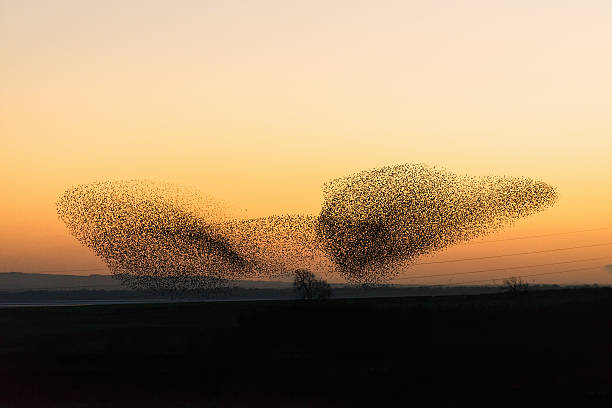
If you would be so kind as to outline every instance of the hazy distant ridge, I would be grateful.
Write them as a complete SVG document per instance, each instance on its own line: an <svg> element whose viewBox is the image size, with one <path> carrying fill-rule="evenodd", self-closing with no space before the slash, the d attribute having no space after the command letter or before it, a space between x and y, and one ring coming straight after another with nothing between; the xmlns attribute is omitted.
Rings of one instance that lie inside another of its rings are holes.
<svg viewBox="0 0 612 408"><path fill-rule="evenodd" d="M114 279L111 275L101 275L97 274L84 276L76 275L43 274L35 273L7 272L5 273L0 273L0 291L50 290L68 290L87 289L110 290L126 290L127 288L121 285L119 281ZM272 281L253 281L243 280L241 281L235 281L235 286L246 288L289 288L292 284L288 282Z"/></svg>

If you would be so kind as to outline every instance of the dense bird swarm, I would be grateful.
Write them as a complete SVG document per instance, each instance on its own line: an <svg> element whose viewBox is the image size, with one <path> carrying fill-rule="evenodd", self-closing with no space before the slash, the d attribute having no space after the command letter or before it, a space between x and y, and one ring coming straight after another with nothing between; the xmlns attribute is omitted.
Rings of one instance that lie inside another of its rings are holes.
<svg viewBox="0 0 612 408"><path fill-rule="evenodd" d="M399 265L411 262L417 257L499 229L519 218L527 216L552 205L557 197L555 189L548 184L526 178L458 176L447 171L422 165L401 165L361 172L329 182L324 187L324 202L319 216L287 215L244 220L232 216L226 206L193 191L166 184L147 181L103 182L77 186L66 191L57 204L59 215L76 238L104 260L112 272L128 286L153 289L210 291L224 286L233 280L278 276L306 266L322 274L339 272L350 282L371 283L383 282L396 275Z"/></svg>
<svg viewBox="0 0 612 408"><path fill-rule="evenodd" d="M526 178L506 177L481 177L459 176L447 171L421 165L400 165L361 172L329 182L324 186L324 202L317 224L319 241L328 255L349 280L361 282L380 282L392 276L398 263L411 261L416 257L495 231L519 218L527 216L553 204L557 196L554 188L542 182Z"/></svg>

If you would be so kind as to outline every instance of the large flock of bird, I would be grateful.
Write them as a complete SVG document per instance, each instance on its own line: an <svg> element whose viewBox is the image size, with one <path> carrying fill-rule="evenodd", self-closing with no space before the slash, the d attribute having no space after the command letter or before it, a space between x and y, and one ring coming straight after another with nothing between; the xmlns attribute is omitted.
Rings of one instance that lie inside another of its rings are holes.
<svg viewBox="0 0 612 408"><path fill-rule="evenodd" d="M278 277L306 267L320 275L338 273L351 283L382 283L394 277L402 269L397 266L412 262L418 257L491 232L553 204L557 198L555 188L543 182L520 177L476 177L456 175L446 170L419 164L408 164L368 170L330 181L324 185L324 200L319 215L283 215L252 219L234 217L228 207L195 191L168 184L149 181L108 181L76 186L66 191L57 202L58 213L72 234L105 262L113 274L127 286L142 289L209 292L224 287L237 279L257 279Z"/></svg>

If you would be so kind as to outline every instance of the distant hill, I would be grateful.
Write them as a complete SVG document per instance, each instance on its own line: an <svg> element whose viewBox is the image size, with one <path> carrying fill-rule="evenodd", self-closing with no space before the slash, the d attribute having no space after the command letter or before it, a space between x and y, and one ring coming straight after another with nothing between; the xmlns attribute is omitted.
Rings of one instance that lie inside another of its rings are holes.
<svg viewBox="0 0 612 408"><path fill-rule="evenodd" d="M102 275L98 274L82 276L78 275L26 273L18 272L7 272L5 273L0 273L0 292L17 291L44 290L127 290L118 280L114 279L112 275ZM241 280L235 281L235 285L242 288L265 289L286 289L291 287L291 282L273 281L257 281Z"/></svg>
<svg viewBox="0 0 612 408"><path fill-rule="evenodd" d="M123 286L111 275L102 275L98 274L83 276L12 272L0 273L0 300L48 297L61 298L76 296L80 298L101 298L118 297L129 298L143 296L146 292L132 290ZM374 287L362 287L358 285L332 284L332 297L348 297L352 298L367 297L426 296L483 294L504 291L504 287L492 285L458 286L382 285ZM225 294L217 294L216 297L249 299L262 298L268 299L293 298L292 282L282 281L268 281L236 280L230 285L236 288ZM558 285L530 285L529 291L564 288ZM578 285L583 288L589 285Z"/></svg>
<svg viewBox="0 0 612 408"><path fill-rule="evenodd" d="M115 290L125 289L121 284L110 275L99 275L99 274L83 276L75 275L64 275L12 272L0 273L0 291L44 290L61 290L92 289Z"/></svg>

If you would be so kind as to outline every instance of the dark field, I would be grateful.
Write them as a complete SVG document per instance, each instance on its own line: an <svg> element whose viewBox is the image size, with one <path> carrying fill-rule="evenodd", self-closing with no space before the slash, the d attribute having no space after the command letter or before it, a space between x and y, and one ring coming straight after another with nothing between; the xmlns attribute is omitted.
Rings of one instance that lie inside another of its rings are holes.
<svg viewBox="0 0 612 408"><path fill-rule="evenodd" d="M501 294L466 296L342 299L317 302L294 301L257 301L0 309L0 407L51 406L63 407L134 406L379 406L403 405L454 406L611 406L612 392L612 288L533 291L519 295Z"/></svg>

